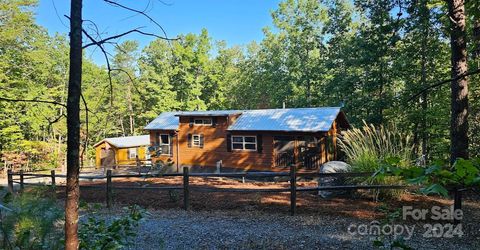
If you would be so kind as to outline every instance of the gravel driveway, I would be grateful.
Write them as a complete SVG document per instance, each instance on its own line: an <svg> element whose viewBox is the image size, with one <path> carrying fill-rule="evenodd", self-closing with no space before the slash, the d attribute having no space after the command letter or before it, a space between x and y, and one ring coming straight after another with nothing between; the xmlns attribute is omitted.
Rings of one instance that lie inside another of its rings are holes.
<svg viewBox="0 0 480 250"><path fill-rule="evenodd" d="M278 214L267 214L259 212L212 212L202 211L188 212L176 210L159 210L154 212L140 224L138 235L130 249L340 249L369 249L373 248L372 240L367 236L353 236L347 232L348 226L352 223L370 223L370 221L323 216L309 216L305 215L293 216ZM419 233L408 241L408 245L418 249L479 249L478 240L452 239L426 239Z"/></svg>

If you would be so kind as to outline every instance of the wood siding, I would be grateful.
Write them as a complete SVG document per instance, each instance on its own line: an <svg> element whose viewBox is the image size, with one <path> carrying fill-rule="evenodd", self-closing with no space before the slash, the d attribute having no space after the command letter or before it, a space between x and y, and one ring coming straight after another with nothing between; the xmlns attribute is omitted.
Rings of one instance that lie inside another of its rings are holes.
<svg viewBox="0 0 480 250"><path fill-rule="evenodd" d="M115 152L115 161L116 165L120 166L123 165L134 165L136 164L136 160L135 158L131 159L129 157L129 148L116 148L112 146L106 142L104 142L100 144L95 148L96 152L96 167L101 167L102 149L102 148L106 148L107 149L112 148ZM142 146L138 147L135 147L138 156L140 161L144 161L147 160L147 150L148 146Z"/></svg>
<svg viewBox="0 0 480 250"><path fill-rule="evenodd" d="M320 153L319 158L322 164L327 161L336 159L336 134L338 131L338 124L336 121L331 130L326 133L306 133L251 131L252 132L231 132L227 131L228 126L233 123L238 116L222 116L216 117L216 124L210 125L190 125L191 117L181 116L177 133L172 130L150 130L150 137L151 145L157 145L157 136L160 134L170 134L172 142L172 154L156 156L152 157L154 162L160 160L164 162L171 161L180 169L183 165L192 166L198 166L215 167L218 161L222 161L223 167L242 169L246 171L251 170L261 170L284 171L284 168L275 168L274 136L292 136L296 138L303 136L314 136L320 139ZM258 136L262 136L262 148L261 152L255 151L231 150L229 153L227 145L227 134L236 135L246 135L257 136L257 144L258 142ZM193 146L189 147L188 139L189 135L203 135L204 141L203 148ZM332 136L334 152L329 154L327 148L326 144L328 136ZM298 156L297 150L295 152L295 160Z"/></svg>

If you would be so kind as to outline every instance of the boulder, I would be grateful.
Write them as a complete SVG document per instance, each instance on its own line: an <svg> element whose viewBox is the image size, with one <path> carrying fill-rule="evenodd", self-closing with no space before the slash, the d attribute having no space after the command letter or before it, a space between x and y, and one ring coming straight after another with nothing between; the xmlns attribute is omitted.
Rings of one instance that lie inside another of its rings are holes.
<svg viewBox="0 0 480 250"><path fill-rule="evenodd" d="M350 167L347 163L339 161L331 161L325 163L320 167L319 172L322 173L344 173L350 171ZM344 177L326 177L318 179L318 187L325 186L341 186L346 184ZM346 190L321 190L317 193L323 198L332 198L346 193Z"/></svg>

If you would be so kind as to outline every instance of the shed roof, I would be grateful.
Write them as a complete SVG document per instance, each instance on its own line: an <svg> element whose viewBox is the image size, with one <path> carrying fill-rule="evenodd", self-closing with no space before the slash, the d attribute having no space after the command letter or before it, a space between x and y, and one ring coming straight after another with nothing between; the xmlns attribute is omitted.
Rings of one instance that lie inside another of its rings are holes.
<svg viewBox="0 0 480 250"><path fill-rule="evenodd" d="M178 116L225 116L237 114L241 114L234 124L229 126L228 130L233 131L274 131L297 132L321 132L328 131L331 127L336 118L341 112L340 107L319 107L315 108L302 108L280 109L239 110L196 111L174 112L164 112L144 128L147 130L177 130L179 125L179 120Z"/></svg>
<svg viewBox="0 0 480 250"><path fill-rule="evenodd" d="M150 136L148 135L142 135L138 136L118 137L110 138L106 138L95 144L94 147L96 147L101 144L101 143L106 142L113 146L117 148L130 148L134 147L145 146L150 144Z"/></svg>

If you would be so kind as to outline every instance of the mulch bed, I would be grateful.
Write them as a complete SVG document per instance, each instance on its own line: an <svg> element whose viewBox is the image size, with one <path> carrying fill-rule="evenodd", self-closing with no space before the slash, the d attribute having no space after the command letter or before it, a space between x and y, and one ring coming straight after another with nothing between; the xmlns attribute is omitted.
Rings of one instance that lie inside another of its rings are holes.
<svg viewBox="0 0 480 250"><path fill-rule="evenodd" d="M190 204L191 210L208 211L215 210L260 211L264 212L288 214L290 206L290 193L243 193L215 192L205 192L190 190ZM377 218L383 214L377 209L382 203L376 202L367 195L355 195L341 198L323 199L314 192L297 192L297 214L316 215L324 214L369 219ZM149 209L183 209L183 190L172 191L164 190L136 190L114 189L113 200L115 206L123 206L136 204ZM250 182L242 183L239 179L219 178L205 178L191 177L190 182L191 188L198 187L233 188L249 188L253 189L264 188L288 188L289 184L285 182ZM446 206L453 204L451 200L441 198L410 194L404 194L400 200L384 202L391 208L400 208L404 206L412 206L416 208L430 208L435 205ZM157 186L182 186L182 177L164 177L152 179L132 178L113 179L113 186L130 186L135 187L146 186L150 187ZM91 203L105 203L106 197L106 189L81 189L81 200ZM477 198L470 199L466 196L464 209L472 208L477 218L480 204ZM81 186L94 186L105 187L105 182L98 182L87 181L81 182ZM315 182L297 182L298 187L316 186ZM64 198L64 188L57 188L57 198Z"/></svg>

